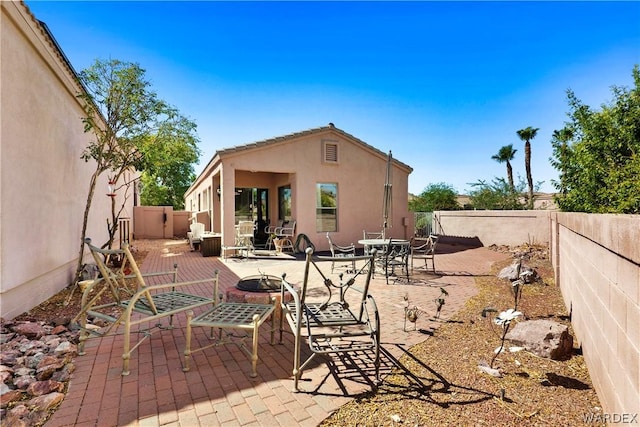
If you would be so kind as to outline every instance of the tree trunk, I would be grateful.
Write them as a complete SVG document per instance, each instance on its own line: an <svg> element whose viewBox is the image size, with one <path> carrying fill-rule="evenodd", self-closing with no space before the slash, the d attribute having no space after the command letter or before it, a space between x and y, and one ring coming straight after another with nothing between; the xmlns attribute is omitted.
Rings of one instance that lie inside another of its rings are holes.
<svg viewBox="0 0 640 427"><path fill-rule="evenodd" d="M91 178L88 195L85 207L81 237L80 247L79 251L78 260L76 271L73 283L77 283L80 278L83 266L84 242L86 235L87 226L88 222L88 217L90 210L97 180L99 173L96 169Z"/></svg>
<svg viewBox="0 0 640 427"><path fill-rule="evenodd" d="M533 209L533 181L531 171L531 149L530 142L527 140L525 143L525 160L526 176L528 184L528 209Z"/></svg>
<svg viewBox="0 0 640 427"><path fill-rule="evenodd" d="M513 170L511 165L509 161L507 160L506 164L507 170L508 181L510 189L512 193L515 192L515 188L513 178Z"/></svg>

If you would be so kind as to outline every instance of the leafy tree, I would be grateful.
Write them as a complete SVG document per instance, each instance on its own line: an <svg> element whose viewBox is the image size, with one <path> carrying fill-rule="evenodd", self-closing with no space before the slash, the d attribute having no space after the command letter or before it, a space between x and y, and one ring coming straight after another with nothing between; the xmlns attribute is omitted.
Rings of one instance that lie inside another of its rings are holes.
<svg viewBox="0 0 640 427"><path fill-rule="evenodd" d="M98 178L105 172L109 172L109 181L125 187L123 204L118 212L112 197L112 207L111 220L107 220L109 239L102 247L111 247L118 225L117 219L129 196L128 190L133 182L126 180L129 172L141 169L143 165L150 165L150 159L146 159L141 148L150 135L162 136L171 135L172 123L182 123L176 111L157 97L156 93L150 90L150 84L145 78L145 71L139 65L115 60L96 60L93 65L78 75L86 90L77 96L82 100L85 115L82 119L85 132L93 134L94 140L90 141L80 157L86 161L95 160L95 169L90 179L82 229L79 255L75 281L80 278L88 218ZM181 125L180 129L190 128Z"/></svg>
<svg viewBox="0 0 640 427"><path fill-rule="evenodd" d="M533 209L533 199L534 187L532 175L531 170L531 146L530 141L536 137L539 128L528 127L520 130L516 132L521 140L525 142L525 161L526 177L528 185L528 200L527 209Z"/></svg>
<svg viewBox="0 0 640 427"><path fill-rule="evenodd" d="M566 127L560 130L555 130L552 135L552 146L554 147L554 151L558 157L557 159L551 158L550 161L553 167L559 170L560 181L552 180L552 184L559 190L560 194L564 196L567 192L566 186L566 176L569 166L569 156L571 148L569 145L574 136L574 132L570 127Z"/></svg>
<svg viewBox="0 0 640 427"><path fill-rule="evenodd" d="M141 139L140 149L143 154L141 182L141 201L143 205L156 206L172 206L177 210L184 209L184 202L183 195L195 178L193 164L198 161L200 151L197 145L198 140L195 134L196 125L172 109L167 111L166 121L162 123L157 133L153 135L147 135Z"/></svg>
<svg viewBox="0 0 640 427"><path fill-rule="evenodd" d="M445 183L435 183L427 186L420 195L409 201L409 210L415 212L431 212L439 210L454 210L461 209L457 201L457 194L453 187Z"/></svg>
<svg viewBox="0 0 640 427"><path fill-rule="evenodd" d="M572 91L567 91L570 119L564 128L554 133L552 141L553 153L551 163L559 172L559 182L553 182L559 193L555 199L559 207L565 211L604 213L640 213L640 140L640 71L637 64L633 69L634 88L612 87L613 98L609 104L603 104L600 111L594 110L580 101Z"/></svg>
<svg viewBox="0 0 640 427"><path fill-rule="evenodd" d="M513 177L513 170L510 161L514 159L515 154L517 150L513 148L513 144L509 144L500 148L499 152L491 158L499 163L506 163L507 170L507 174L508 182L512 192L515 192L515 189Z"/></svg>
<svg viewBox="0 0 640 427"><path fill-rule="evenodd" d="M523 200L521 195L524 193L525 185L521 178L513 190L508 182L503 178L494 178L491 183L481 180L475 183L469 184L474 188L469 194L473 208L484 210L519 210L524 209Z"/></svg>

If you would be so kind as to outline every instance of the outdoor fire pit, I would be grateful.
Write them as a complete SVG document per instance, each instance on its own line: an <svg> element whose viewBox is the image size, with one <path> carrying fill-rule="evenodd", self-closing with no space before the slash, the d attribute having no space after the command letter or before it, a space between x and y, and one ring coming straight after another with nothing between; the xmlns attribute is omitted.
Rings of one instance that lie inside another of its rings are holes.
<svg viewBox="0 0 640 427"><path fill-rule="evenodd" d="M249 292L264 293L279 292L281 287L281 278L269 275L258 275L254 276L249 276L242 279L237 283L236 288L239 290Z"/></svg>
<svg viewBox="0 0 640 427"><path fill-rule="evenodd" d="M227 302L262 304L272 304L275 299L276 305L274 312L274 322L278 323L281 316L281 295L280 291L281 285L281 278L276 276L262 274L258 275L248 276L239 280L236 286L228 288L226 292L226 298ZM287 302L292 301L292 296L286 293Z"/></svg>

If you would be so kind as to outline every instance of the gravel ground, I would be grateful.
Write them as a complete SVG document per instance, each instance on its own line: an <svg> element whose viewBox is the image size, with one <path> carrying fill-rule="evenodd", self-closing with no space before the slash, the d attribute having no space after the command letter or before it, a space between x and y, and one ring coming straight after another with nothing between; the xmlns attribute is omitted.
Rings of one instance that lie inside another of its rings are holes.
<svg viewBox="0 0 640 427"><path fill-rule="evenodd" d="M583 425L590 414L603 414L575 336L573 354L567 360L557 361L538 357L526 351L500 353L492 366L499 369L503 376L495 377L479 371L478 365L481 361L490 362L496 348L500 345L502 328L493 322L497 313L481 314L485 308L495 308L499 312L514 307L514 297L510 282L496 277L497 273L511 261L494 266L494 275L476 279L480 292L453 318L436 330L435 335L413 348L399 360L404 367L387 376L376 394L367 395L346 405L322 423L322 426L375 426L388 425L433 426L437 425L492 426L570 426ZM518 247L513 253L529 253L533 255L524 265L533 267L542 278L536 283L525 286L517 308L524 313L519 321L531 319L547 319L571 326L559 289L554 283L551 266L545 250ZM510 248L494 248L505 251Z"/></svg>

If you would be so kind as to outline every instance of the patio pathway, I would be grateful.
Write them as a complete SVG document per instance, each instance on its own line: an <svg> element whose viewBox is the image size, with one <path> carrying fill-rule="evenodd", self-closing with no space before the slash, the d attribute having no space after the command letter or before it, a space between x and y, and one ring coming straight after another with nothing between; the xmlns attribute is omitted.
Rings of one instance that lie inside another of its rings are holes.
<svg viewBox="0 0 640 427"><path fill-rule="evenodd" d="M302 392L294 393L291 373L293 342L290 334L285 334L282 344L270 345L266 324L261 331L257 378L249 378L250 361L235 344L216 347L194 354L190 372L182 372L185 339L184 314L174 319L175 329L156 332L133 353L130 361L131 375L122 377L122 335L90 339L86 346L87 355L76 357L76 367L65 400L47 423L47 427L70 426L314 426L360 393L370 390L370 385L362 374L373 371L371 366L359 365L357 369L333 359L329 364L318 358L315 366L304 371L301 383ZM379 307L382 328L382 375L391 370L398 358L412 346L427 339L439 325L454 314L477 292L473 278L488 273L492 262L505 259L507 255L480 248L440 245L436 258L437 275L416 274L410 284L387 285L383 275L375 275L370 289ZM163 249L150 251L141 267L142 272L169 270L177 261L181 281L209 278L215 269L220 270L220 286L222 291L235 285L239 278L261 272L280 276L284 271L291 282L301 282L305 262L273 257L269 259L204 258L197 252L191 252L184 241L171 240L164 243ZM409 297L410 307L416 306L423 311L416 324L417 330L407 321L407 333L404 328L405 294ZM434 320L435 300L443 287L449 294L439 320ZM193 331L204 341L204 328L197 328Z"/></svg>

